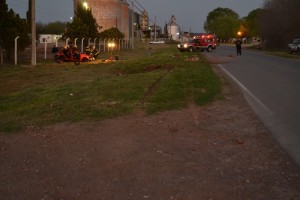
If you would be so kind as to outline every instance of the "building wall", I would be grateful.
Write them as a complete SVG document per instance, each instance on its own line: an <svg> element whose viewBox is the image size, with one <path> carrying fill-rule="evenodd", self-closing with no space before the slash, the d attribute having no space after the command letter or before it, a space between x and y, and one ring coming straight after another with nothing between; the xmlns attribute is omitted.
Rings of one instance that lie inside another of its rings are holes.
<svg viewBox="0 0 300 200"><path fill-rule="evenodd" d="M122 4L121 5L121 25L120 23L121 27L121 28L119 29L123 31L120 31L124 33L126 38L130 37L129 36L129 14L128 5L124 3Z"/></svg>
<svg viewBox="0 0 300 200"><path fill-rule="evenodd" d="M89 5L87 6L92 9L92 13L98 24L102 28L99 30L100 32L113 27L117 27L119 30L125 34L125 38L129 36L129 31L128 6L124 0L74 0L74 11L76 8L78 3L81 3L85 2Z"/></svg>

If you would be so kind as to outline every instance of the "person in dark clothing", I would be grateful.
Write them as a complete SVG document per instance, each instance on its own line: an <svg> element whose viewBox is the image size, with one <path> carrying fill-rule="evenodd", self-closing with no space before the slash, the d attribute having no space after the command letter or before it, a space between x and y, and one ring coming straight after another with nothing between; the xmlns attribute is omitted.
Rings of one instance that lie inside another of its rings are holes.
<svg viewBox="0 0 300 200"><path fill-rule="evenodd" d="M242 55L242 48L241 45L242 47L242 43L241 39L237 39L235 43L236 45L237 55Z"/></svg>
<svg viewBox="0 0 300 200"><path fill-rule="evenodd" d="M85 50L85 53L88 55L92 54L91 53L91 49L88 45Z"/></svg>

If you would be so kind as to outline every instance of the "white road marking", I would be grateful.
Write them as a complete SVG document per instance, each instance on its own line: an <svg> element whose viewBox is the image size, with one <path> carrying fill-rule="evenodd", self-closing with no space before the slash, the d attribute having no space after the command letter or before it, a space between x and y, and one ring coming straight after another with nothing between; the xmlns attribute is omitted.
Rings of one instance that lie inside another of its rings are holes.
<svg viewBox="0 0 300 200"><path fill-rule="evenodd" d="M272 111L265 105L252 93L240 82L231 74L220 64L217 65L233 80L249 95L265 110L268 114L272 116L273 115L274 115Z"/></svg>

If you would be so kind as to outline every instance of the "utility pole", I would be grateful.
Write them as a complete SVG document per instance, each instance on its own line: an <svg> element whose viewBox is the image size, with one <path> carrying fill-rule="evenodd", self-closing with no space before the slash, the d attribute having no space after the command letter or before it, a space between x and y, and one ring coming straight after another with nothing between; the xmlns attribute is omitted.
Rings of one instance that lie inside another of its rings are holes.
<svg viewBox="0 0 300 200"><path fill-rule="evenodd" d="M156 15L155 17L154 30L154 39L155 37L154 41L158 40L157 39L156 34L157 29L156 31Z"/></svg>
<svg viewBox="0 0 300 200"><path fill-rule="evenodd" d="M31 35L32 45L31 43L32 47L32 57L31 62L32 66L36 66L36 25L35 20L36 22L35 17L35 0L31 0Z"/></svg>
<svg viewBox="0 0 300 200"><path fill-rule="evenodd" d="M135 22L134 17L134 0L132 0L132 27L131 34L131 38L132 42L131 40L132 44L131 42L132 46L132 49L134 49L134 20Z"/></svg>

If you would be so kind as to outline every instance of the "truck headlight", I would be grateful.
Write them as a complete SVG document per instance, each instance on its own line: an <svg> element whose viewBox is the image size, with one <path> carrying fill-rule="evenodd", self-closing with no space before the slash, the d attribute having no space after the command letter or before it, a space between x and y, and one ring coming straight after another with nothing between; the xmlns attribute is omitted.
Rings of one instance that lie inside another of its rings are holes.
<svg viewBox="0 0 300 200"><path fill-rule="evenodd" d="M189 46L186 44L184 44L184 48L187 48Z"/></svg>

